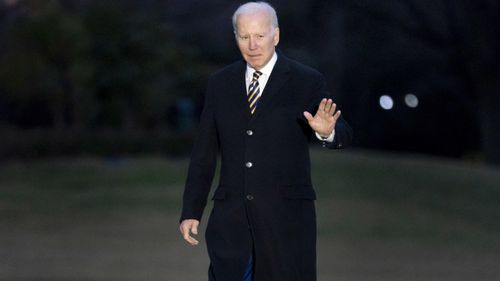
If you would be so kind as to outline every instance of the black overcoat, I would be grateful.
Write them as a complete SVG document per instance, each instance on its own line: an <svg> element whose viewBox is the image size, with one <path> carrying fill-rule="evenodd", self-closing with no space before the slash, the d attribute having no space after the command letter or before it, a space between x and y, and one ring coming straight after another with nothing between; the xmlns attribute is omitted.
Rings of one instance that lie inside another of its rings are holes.
<svg viewBox="0 0 500 281"><path fill-rule="evenodd" d="M221 158L220 181L213 195L214 205L206 228L206 241L211 264L208 277L212 281L241 281L250 255L254 255L254 281L316 281L316 225L314 201L316 197L311 181L309 147L310 140L317 139L302 114L306 109L314 115L322 97L329 97L323 76L316 71L278 53L278 59L262 95L260 102L254 114L250 113L246 95L245 76L246 64L243 60L233 63L214 74L209 80L197 138L192 153L184 195L181 219L201 219L216 167L217 155ZM351 143L352 130L341 117L337 122L334 142L323 145L332 148L340 148Z"/></svg>

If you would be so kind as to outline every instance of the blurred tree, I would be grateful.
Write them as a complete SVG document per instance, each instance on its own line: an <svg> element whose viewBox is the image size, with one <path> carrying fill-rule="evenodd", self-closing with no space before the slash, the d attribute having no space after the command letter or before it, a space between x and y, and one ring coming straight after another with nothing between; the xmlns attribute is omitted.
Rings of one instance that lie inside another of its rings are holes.
<svg viewBox="0 0 500 281"><path fill-rule="evenodd" d="M1 87L13 101L23 104L36 101L38 106L49 108L51 113L51 126L57 130L71 129L80 131L95 128L105 128L122 129L130 131L148 128L165 128L167 108L179 98L198 97L204 83L193 83L193 81L206 79L211 67L198 58L197 49L178 42L173 31L160 18L161 12L153 5L142 5L134 1L95 1L81 2L80 10L68 9L74 6L58 0L28 0L18 3L18 10L23 11L10 25L6 33L6 46L0 57L0 77ZM39 118L33 114L30 118Z"/></svg>
<svg viewBox="0 0 500 281"><path fill-rule="evenodd" d="M92 56L96 62L93 82L100 107L96 125L102 127L118 127L130 131L146 128L159 128L165 125L164 119L167 107L172 104L180 97L195 97L201 90L200 86L191 82L205 76L208 72L206 64L201 60L197 60L197 51L193 48L182 43L177 40L172 30L161 20L159 11L154 10L155 6L151 6L147 9L135 3L128 2L103 1L90 3L85 13L85 22L92 37Z"/></svg>
<svg viewBox="0 0 500 281"><path fill-rule="evenodd" d="M57 1L50 0L40 1L24 1L25 10L10 27L7 31L7 37L5 50L0 56L0 81L5 92L14 100L21 102L27 102L34 99L40 101L40 106L46 105L51 113L51 120L53 128L60 131L70 126L74 129L82 127L85 117L84 105L89 103L90 96L82 95L88 89L91 70L91 61L88 55L89 36L79 18L65 12Z"/></svg>

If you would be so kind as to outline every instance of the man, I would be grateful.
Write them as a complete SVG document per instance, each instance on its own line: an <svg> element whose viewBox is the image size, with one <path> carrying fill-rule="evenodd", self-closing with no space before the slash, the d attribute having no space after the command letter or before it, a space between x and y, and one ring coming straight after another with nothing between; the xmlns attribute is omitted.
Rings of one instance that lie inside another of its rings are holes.
<svg viewBox="0 0 500 281"><path fill-rule="evenodd" d="M197 139L193 148L183 200L180 230L185 240L193 246L199 243L192 235L196 235L215 171L217 155L221 156L220 182L213 195L214 205L206 228L206 241L211 264L209 270L209 281L316 281L316 229L314 201L316 196L311 184L309 150L308 145L311 139L319 139L324 147L341 148L350 143L352 133L350 128L340 115L325 88L324 78L316 71L290 59L275 50L281 36L275 10L266 2L250 2L239 7L233 15L233 25L237 43L244 60L238 61L215 73L209 81Z"/></svg>

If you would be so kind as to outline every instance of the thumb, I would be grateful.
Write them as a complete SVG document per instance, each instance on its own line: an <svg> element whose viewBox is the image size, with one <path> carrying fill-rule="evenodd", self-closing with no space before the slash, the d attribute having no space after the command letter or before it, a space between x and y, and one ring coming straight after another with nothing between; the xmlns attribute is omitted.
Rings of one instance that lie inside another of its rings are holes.
<svg viewBox="0 0 500 281"><path fill-rule="evenodd" d="M312 121L314 119L311 113L310 113L306 111L305 110L303 114L304 116L308 121Z"/></svg>
<svg viewBox="0 0 500 281"><path fill-rule="evenodd" d="M197 235L198 233L198 228L199 222L195 221L196 222L193 222L191 230L193 234Z"/></svg>

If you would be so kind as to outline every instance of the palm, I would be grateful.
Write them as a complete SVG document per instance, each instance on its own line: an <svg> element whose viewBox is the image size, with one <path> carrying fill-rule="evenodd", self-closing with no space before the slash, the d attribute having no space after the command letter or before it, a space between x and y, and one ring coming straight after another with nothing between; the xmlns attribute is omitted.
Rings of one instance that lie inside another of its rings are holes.
<svg viewBox="0 0 500 281"><path fill-rule="evenodd" d="M336 122L340 115L340 111L336 111L336 106L331 99L324 98L321 102L315 115L313 116L308 112L304 112L304 116L305 116L311 128L317 133L321 136L326 137L330 135L334 129Z"/></svg>

